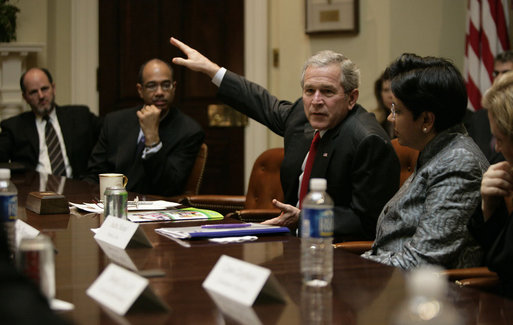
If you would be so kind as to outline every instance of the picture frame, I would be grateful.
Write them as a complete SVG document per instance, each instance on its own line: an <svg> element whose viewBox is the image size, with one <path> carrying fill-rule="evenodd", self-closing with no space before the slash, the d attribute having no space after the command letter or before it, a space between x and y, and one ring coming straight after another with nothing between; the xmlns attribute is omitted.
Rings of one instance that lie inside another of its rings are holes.
<svg viewBox="0 0 513 325"><path fill-rule="evenodd" d="M359 30L359 0L305 0L305 30L306 34L330 33L335 33L358 34Z"/></svg>

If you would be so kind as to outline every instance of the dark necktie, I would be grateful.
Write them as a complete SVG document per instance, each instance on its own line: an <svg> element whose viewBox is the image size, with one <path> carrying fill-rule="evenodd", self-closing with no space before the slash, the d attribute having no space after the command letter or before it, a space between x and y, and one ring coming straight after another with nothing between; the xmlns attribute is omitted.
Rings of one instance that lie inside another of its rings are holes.
<svg viewBox="0 0 513 325"><path fill-rule="evenodd" d="M301 210L303 200L307 193L309 187L309 183L310 177L311 172L317 150L318 144L321 138L319 132L316 132L314 137L312 141L305 167L302 180L301 185L299 200L299 207Z"/></svg>
<svg viewBox="0 0 513 325"><path fill-rule="evenodd" d="M65 175L65 166L63 156L58 138L54 128L52 124L49 119L49 116L45 116L44 119L46 121L45 132L45 138L49 157L52 170L52 174L61 176Z"/></svg>
<svg viewBox="0 0 513 325"><path fill-rule="evenodd" d="M145 147L145 136L143 135L139 141L138 141L136 149L136 158L141 156L141 154Z"/></svg>

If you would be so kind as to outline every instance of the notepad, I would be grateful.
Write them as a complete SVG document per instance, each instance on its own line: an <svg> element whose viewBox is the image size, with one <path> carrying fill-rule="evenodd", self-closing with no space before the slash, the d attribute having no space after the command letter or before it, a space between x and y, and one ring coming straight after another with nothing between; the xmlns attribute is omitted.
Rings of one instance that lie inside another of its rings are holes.
<svg viewBox="0 0 513 325"><path fill-rule="evenodd" d="M238 228L205 228L201 226L183 227L173 227L159 228L154 230L160 235L174 239L210 238L223 237L253 235L279 233L290 233L289 228L283 227L259 224L260 223L251 223L250 226L246 226Z"/></svg>
<svg viewBox="0 0 513 325"><path fill-rule="evenodd" d="M182 209L170 210L163 211L141 212L134 213L128 212L128 220L139 223L140 222L165 221L182 220L221 220L224 218L222 214L212 210L203 209L187 208Z"/></svg>

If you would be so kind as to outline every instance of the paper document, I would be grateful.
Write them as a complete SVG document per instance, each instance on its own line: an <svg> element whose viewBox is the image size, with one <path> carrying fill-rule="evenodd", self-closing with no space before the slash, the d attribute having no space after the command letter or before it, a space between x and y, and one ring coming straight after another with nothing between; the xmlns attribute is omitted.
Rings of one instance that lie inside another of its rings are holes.
<svg viewBox="0 0 513 325"><path fill-rule="evenodd" d="M163 210L175 207L180 205L179 203L161 200L155 201L138 201L137 204L133 204L129 203L127 207L129 211L146 211ZM103 203L82 203L82 204L70 202L70 205L82 210L89 212L96 213L104 213L104 207Z"/></svg>

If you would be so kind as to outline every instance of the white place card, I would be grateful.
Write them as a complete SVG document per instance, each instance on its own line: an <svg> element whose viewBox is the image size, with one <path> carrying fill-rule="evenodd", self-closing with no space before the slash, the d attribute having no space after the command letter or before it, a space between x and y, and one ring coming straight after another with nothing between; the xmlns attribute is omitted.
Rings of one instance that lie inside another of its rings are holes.
<svg viewBox="0 0 513 325"><path fill-rule="evenodd" d="M16 246L18 249L21 242L21 240L27 238L27 239L31 239L36 237L39 235L40 231L21 220L17 219L15 222L15 231L16 237L15 235Z"/></svg>
<svg viewBox="0 0 513 325"><path fill-rule="evenodd" d="M118 315L125 315L132 306L138 301L145 300L162 309L169 309L153 292L149 286L149 280L114 264L109 264L106 268L87 290L86 294Z"/></svg>
<svg viewBox="0 0 513 325"><path fill-rule="evenodd" d="M222 255L203 283L203 288L213 293L246 306L252 306L257 298L261 295L270 297L280 301L284 302L285 293L284 292L269 269L240 260L226 255Z"/></svg>
<svg viewBox="0 0 513 325"><path fill-rule="evenodd" d="M119 248L124 249L131 243L137 243L147 247L153 247L143 230L139 228L139 224L133 223L129 221L111 216L108 216L100 227L96 232L94 238L108 243L109 244Z"/></svg>

